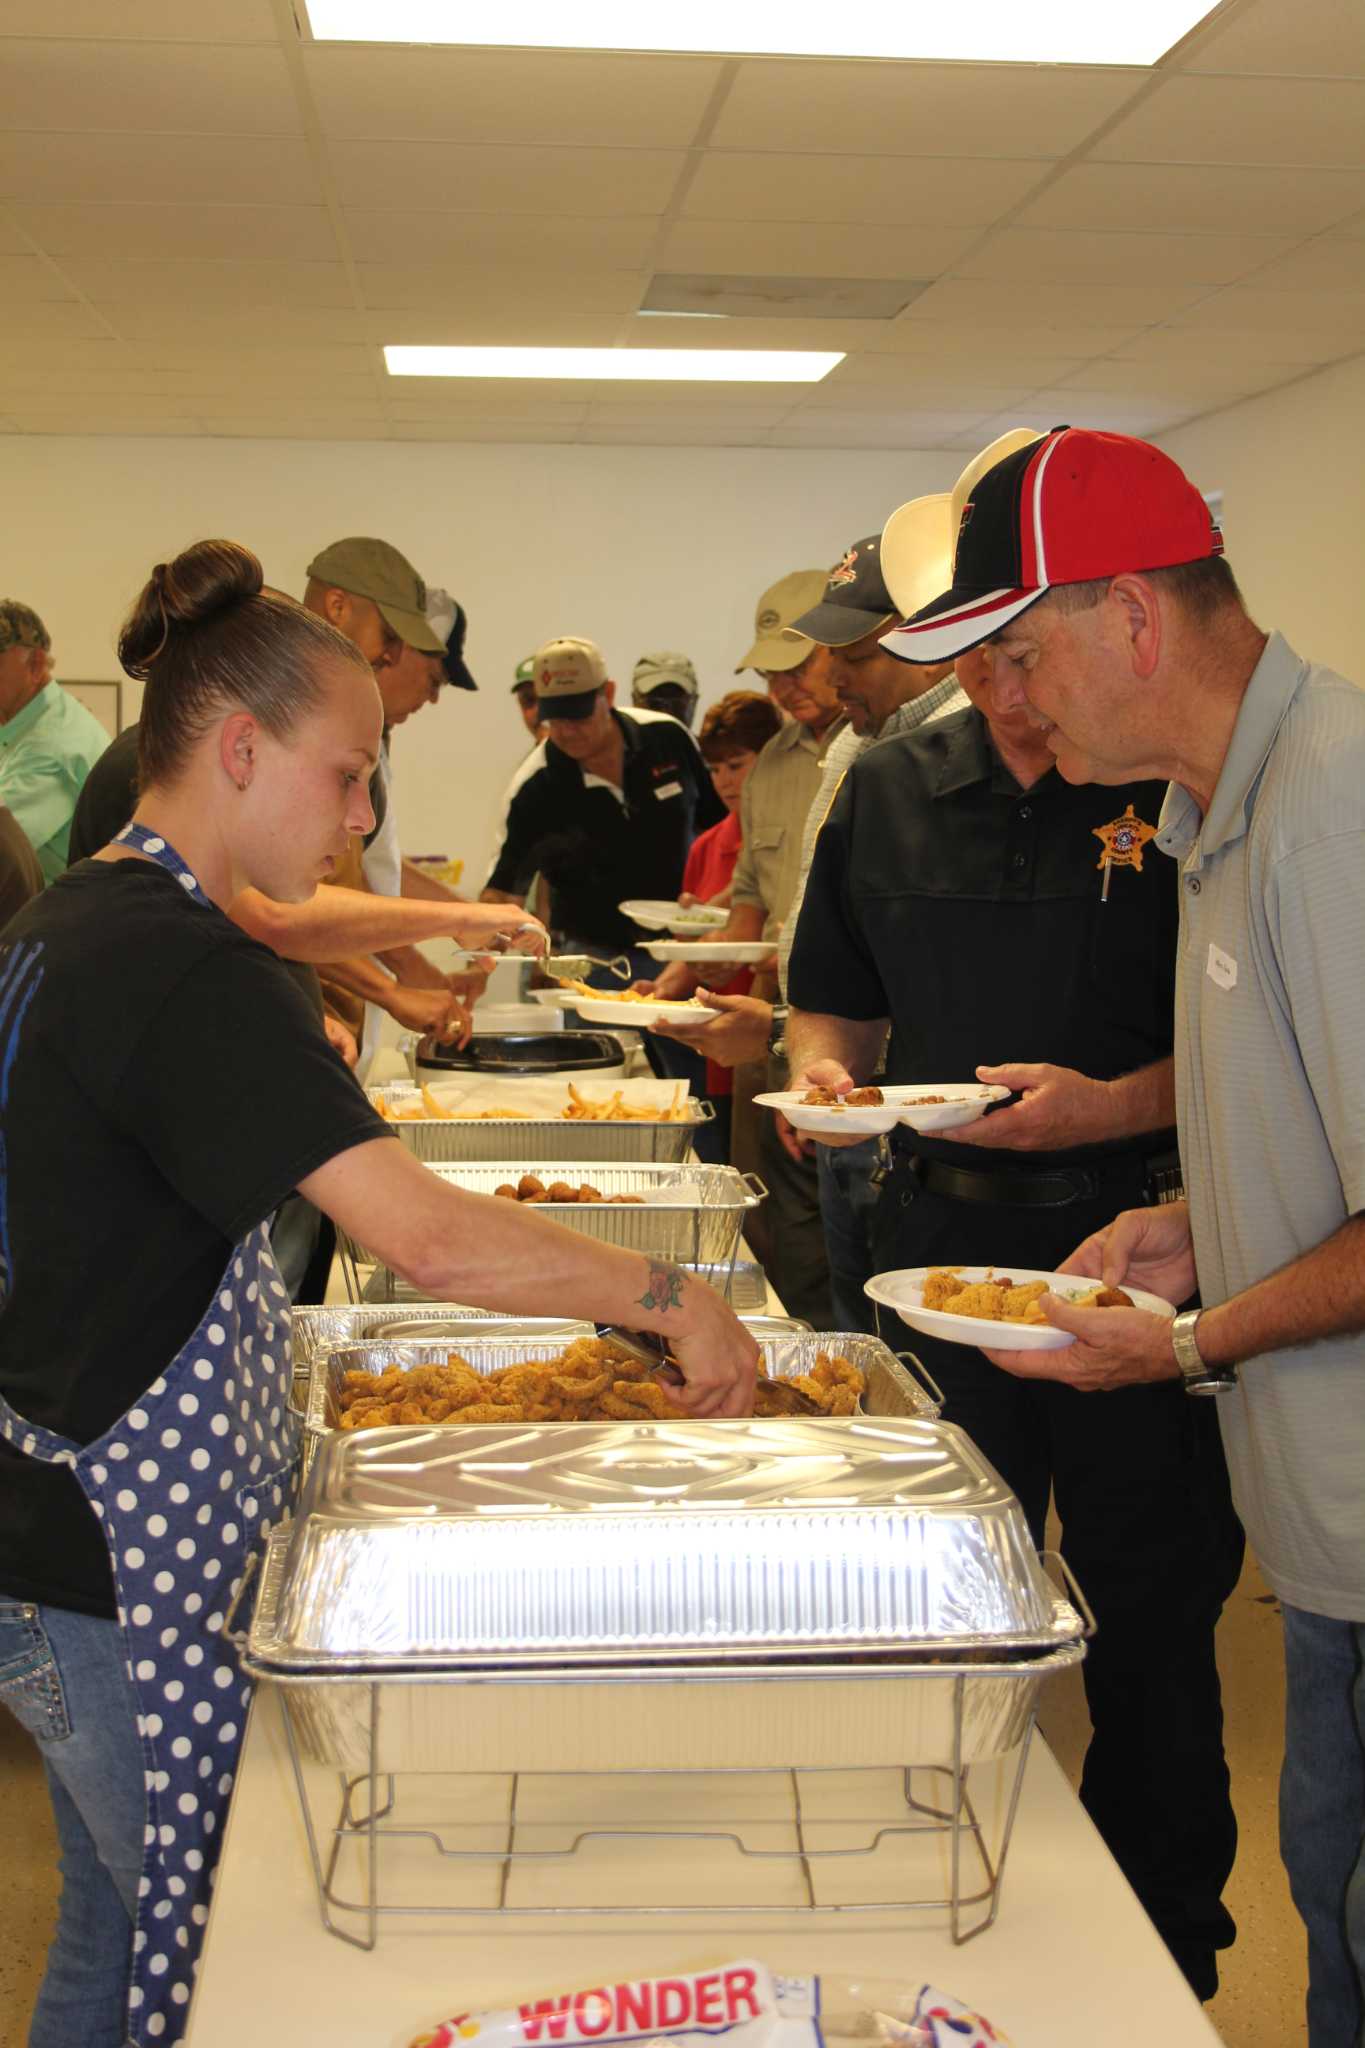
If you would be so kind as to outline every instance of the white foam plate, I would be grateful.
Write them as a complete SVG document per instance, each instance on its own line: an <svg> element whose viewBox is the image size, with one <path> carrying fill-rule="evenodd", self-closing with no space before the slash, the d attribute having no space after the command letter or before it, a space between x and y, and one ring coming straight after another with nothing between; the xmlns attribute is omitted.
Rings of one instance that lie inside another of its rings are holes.
<svg viewBox="0 0 1365 2048"><path fill-rule="evenodd" d="M997 1084L927 1082L883 1086L884 1104L851 1110L802 1104L803 1091L786 1091L763 1094L754 1099L764 1106L781 1111L796 1130L815 1135L882 1135L899 1124L923 1134L947 1130L976 1120L990 1103L1004 1100L1010 1091ZM945 1102L927 1105L921 1098L931 1095L945 1096Z"/></svg>
<svg viewBox="0 0 1365 2048"><path fill-rule="evenodd" d="M682 962L716 966L757 964L774 953L776 947L772 941L723 941L719 942L665 940L648 942L643 950L656 960L664 962Z"/></svg>
<svg viewBox="0 0 1365 2048"><path fill-rule="evenodd" d="M677 1001L621 1001L605 997L599 1000L575 996L572 1006L586 1021L605 1024L631 1025L639 1029L650 1029L659 1021L685 1020L700 1023L709 1021L720 1015L718 1011L696 1003Z"/></svg>
<svg viewBox="0 0 1365 2048"><path fill-rule="evenodd" d="M895 1310L912 1330L947 1341L996 1350L1040 1351L1067 1348L1076 1341L1072 1334L1046 1324L996 1322L926 1309L922 1305L924 1284L929 1272L941 1268L918 1268L892 1271L872 1276L863 1289L870 1298ZM1074 1299L1089 1292L1097 1283L1075 1274L1061 1274L1013 1266L963 1266L957 1269L964 1284L1006 1275L1018 1284L1041 1280L1060 1296ZM1124 1285L1135 1307L1171 1318L1175 1313L1174 1306L1153 1294Z"/></svg>
<svg viewBox="0 0 1365 2048"><path fill-rule="evenodd" d="M667 931L681 937L689 937L701 932L719 929L728 922L729 910L702 905L682 906L678 902L653 899L631 899L617 905L621 913L643 928L652 931Z"/></svg>

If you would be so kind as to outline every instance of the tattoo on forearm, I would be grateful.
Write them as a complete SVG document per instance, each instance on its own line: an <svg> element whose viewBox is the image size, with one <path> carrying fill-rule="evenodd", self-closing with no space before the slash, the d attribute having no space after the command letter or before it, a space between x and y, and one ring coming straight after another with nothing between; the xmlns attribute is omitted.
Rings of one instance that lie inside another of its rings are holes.
<svg viewBox="0 0 1365 2048"><path fill-rule="evenodd" d="M650 1259L648 1268L649 1280L647 1290L638 1300L639 1305L648 1310L664 1311L681 1306L685 1273L679 1266Z"/></svg>

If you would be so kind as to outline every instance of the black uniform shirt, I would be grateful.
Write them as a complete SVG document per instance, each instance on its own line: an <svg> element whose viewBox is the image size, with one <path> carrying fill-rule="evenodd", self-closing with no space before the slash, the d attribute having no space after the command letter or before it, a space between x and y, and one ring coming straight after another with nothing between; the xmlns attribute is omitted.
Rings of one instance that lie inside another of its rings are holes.
<svg viewBox="0 0 1365 2048"><path fill-rule="evenodd" d="M1177 864L1158 857L1152 839L1140 848L1142 865L1112 865L1107 902L1101 900L1104 842L1095 834L1132 810L1143 824L1156 826L1166 784L1070 785L1054 770L1023 791L992 748L985 719L971 708L871 748L850 768L819 834L791 956L789 1000L801 1009L858 1019L891 1018L886 1078L893 1083L969 1081L980 1063L1047 1062L1107 1081L1171 1054L1179 898ZM1090 1157L1101 1147L1058 1153L1002 1152L916 1138L916 1153L989 1170L1043 1167ZM1174 1142L1174 1132L1145 1135L1138 1143L1152 1153ZM1102 1149L1134 1149L1129 1138Z"/></svg>
<svg viewBox="0 0 1365 2048"><path fill-rule="evenodd" d="M545 875L551 891L551 921L556 932L611 950L636 943L640 934L616 907L625 898L675 899L681 886L686 855L696 833L725 817L694 739L681 722L666 714L632 709L613 713L625 743L622 790L590 775L548 740L533 750L509 788L503 835L486 887L522 895L537 872Z"/></svg>

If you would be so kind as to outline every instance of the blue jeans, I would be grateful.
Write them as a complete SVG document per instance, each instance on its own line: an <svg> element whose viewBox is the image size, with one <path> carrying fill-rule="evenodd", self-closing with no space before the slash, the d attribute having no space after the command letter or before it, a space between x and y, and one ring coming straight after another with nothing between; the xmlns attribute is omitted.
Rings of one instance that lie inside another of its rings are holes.
<svg viewBox="0 0 1365 2048"><path fill-rule="evenodd" d="M126 2039L125 2017L144 1833L144 1762L123 1638L116 1622L48 1606L36 1607L0 1594L0 1698L38 1744L44 1763L59 1838L62 1885L58 1923L31 2024L28 2048L120 2048Z"/></svg>
<svg viewBox="0 0 1365 2048"><path fill-rule="evenodd" d="M874 1306L863 1291L865 1281L877 1270L871 1246L872 1221L880 1193L870 1179L877 1164L878 1142L872 1137L855 1146L841 1147L818 1146L819 1200L829 1267L830 1291L835 1330L877 1335Z"/></svg>
<svg viewBox="0 0 1365 2048"><path fill-rule="evenodd" d="M1280 1786L1281 1851L1295 1904L1307 1927L1309 1963L1307 2011L1309 2048L1358 2048L1362 2041L1362 1985L1365 1981L1365 1670L1365 1624L1331 1619L1285 1605L1283 1611L1286 1664L1286 1746Z"/></svg>

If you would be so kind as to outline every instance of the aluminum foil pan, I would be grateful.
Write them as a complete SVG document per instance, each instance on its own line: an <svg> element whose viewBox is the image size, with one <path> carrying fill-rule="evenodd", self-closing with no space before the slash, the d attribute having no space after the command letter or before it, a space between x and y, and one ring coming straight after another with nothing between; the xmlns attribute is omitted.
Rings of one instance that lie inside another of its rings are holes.
<svg viewBox="0 0 1365 2048"><path fill-rule="evenodd" d="M656 1121L629 1119L606 1121L562 1118L406 1118L393 1124L401 1142L423 1162L496 1162L513 1150L526 1169L546 1163L583 1161L681 1163L689 1157L697 1129L714 1118L714 1107L702 1098L691 1098L689 1117Z"/></svg>
<svg viewBox="0 0 1365 2048"><path fill-rule="evenodd" d="M763 1183L728 1166L700 1165L604 1164L593 1167L592 1181L606 1197L628 1194L642 1199L631 1205L560 1203L538 1203L536 1212L594 1239L676 1261L701 1264L727 1263L734 1258L746 1214L767 1197ZM517 1183L528 1169L525 1160L504 1160L489 1164L452 1163L429 1166L429 1172L468 1192L492 1196L500 1185ZM373 1263L372 1255L340 1229L337 1236L357 1264Z"/></svg>
<svg viewBox="0 0 1365 2048"><path fill-rule="evenodd" d="M550 1362L559 1356L575 1335L592 1335L591 1325L560 1326L556 1332L527 1325L523 1333L508 1334L507 1327L453 1323L450 1337L434 1341L371 1338L331 1348L317 1358L304 1416L309 1430L319 1434L338 1429L341 1421L341 1394L347 1373L364 1372L377 1376L391 1369L445 1363L453 1348L479 1375L513 1364ZM822 1352L845 1357L865 1374L867 1382L862 1411L876 1416L936 1417L940 1404L917 1384L903 1364L878 1340L860 1333L817 1334L789 1327L775 1331L750 1322L762 1355L763 1369L771 1378L794 1378L811 1370ZM563 1430L579 1426L561 1422L537 1426Z"/></svg>
<svg viewBox="0 0 1365 2048"><path fill-rule="evenodd" d="M283 1675L386 1677L493 1672L561 1677L656 1667L737 1670L744 1665L814 1677L816 1667L1051 1652L1081 1637L1083 1622L1042 1570L1017 1502L959 1429L923 1419L865 1418L759 1421L398 1428L323 1437L294 1523L273 1535L245 1651L251 1669Z"/></svg>
<svg viewBox="0 0 1365 2048"><path fill-rule="evenodd" d="M738 1314L760 1313L767 1307L768 1283L762 1267L756 1261L737 1259L697 1266L688 1261L679 1261L687 1270L698 1272L728 1300ZM432 1305L411 1285L386 1266L376 1266L362 1279L356 1271L353 1257L347 1249L342 1256L343 1270L354 1297L347 1307L376 1307L390 1313L396 1307L428 1308ZM485 1317L489 1312L482 1309L455 1310L454 1314Z"/></svg>

